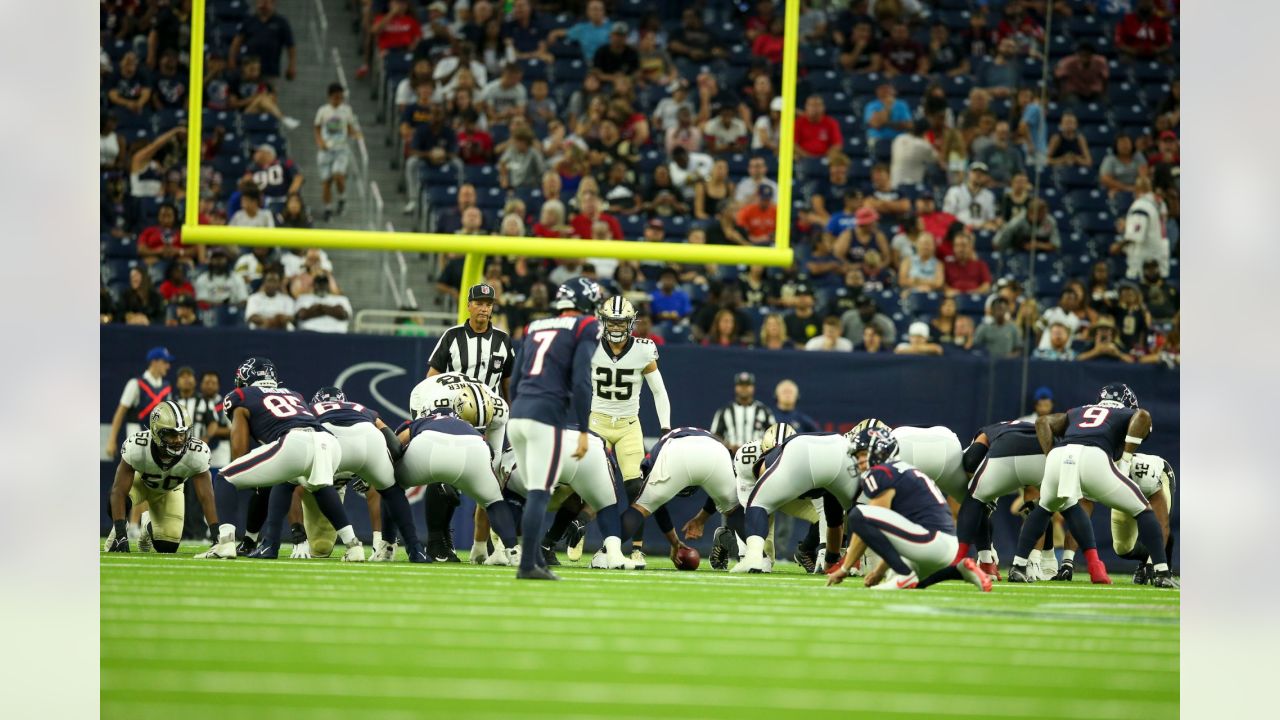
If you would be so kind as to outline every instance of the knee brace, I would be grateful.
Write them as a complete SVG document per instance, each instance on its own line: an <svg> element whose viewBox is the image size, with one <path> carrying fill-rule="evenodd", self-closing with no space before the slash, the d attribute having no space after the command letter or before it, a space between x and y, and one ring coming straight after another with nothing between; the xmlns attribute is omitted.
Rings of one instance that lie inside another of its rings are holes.
<svg viewBox="0 0 1280 720"><path fill-rule="evenodd" d="M639 497L643 490L645 483L644 479L640 478L624 481L623 485L627 496L628 502L634 502Z"/></svg>

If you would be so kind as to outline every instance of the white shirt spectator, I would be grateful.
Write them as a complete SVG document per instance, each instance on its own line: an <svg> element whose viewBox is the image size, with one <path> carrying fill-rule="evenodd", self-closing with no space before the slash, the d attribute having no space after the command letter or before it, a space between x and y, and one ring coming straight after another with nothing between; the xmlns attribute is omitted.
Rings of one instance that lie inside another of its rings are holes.
<svg viewBox="0 0 1280 720"><path fill-rule="evenodd" d="M230 219L227 224L231 226L266 228L275 228L274 220L272 213L262 208L258 210L256 215L251 217L242 206Z"/></svg>
<svg viewBox="0 0 1280 720"><path fill-rule="evenodd" d="M705 180L710 177L711 172L714 162L710 155L700 153L689 153L688 168L682 169L674 162L669 162L669 168L673 184L683 192L687 200L693 200L696 182L690 182L692 176Z"/></svg>
<svg viewBox="0 0 1280 720"><path fill-rule="evenodd" d="M285 315L292 317L296 314L295 301L283 291L277 293L273 296L269 296L260 291L249 296L245 311L245 317ZM262 329L251 321L249 325L250 329ZM290 324L290 330L294 326Z"/></svg>
<svg viewBox="0 0 1280 720"><path fill-rule="evenodd" d="M654 111L653 117L655 129L665 129L678 126L678 112L681 107L687 108L692 116L696 116L698 111L690 98L686 97L685 101L680 102L669 96L660 100Z"/></svg>
<svg viewBox="0 0 1280 720"><path fill-rule="evenodd" d="M528 101L528 93L524 86L518 83L509 88L503 87L501 78L492 81L483 87L478 100L491 107L493 112L499 114L511 109L526 106Z"/></svg>
<svg viewBox="0 0 1280 720"><path fill-rule="evenodd" d="M1040 323L1044 328L1038 344L1039 349L1051 349L1050 330L1053 325L1060 323L1067 327L1071 338L1075 337L1080 328L1080 318L1073 313L1068 312L1059 307L1055 306L1046 310L1042 315Z"/></svg>
<svg viewBox="0 0 1280 720"><path fill-rule="evenodd" d="M433 72L433 78L437 84L446 83L452 84L459 66L459 57L450 55L440 59ZM483 88L489 81L488 72L484 64L473 58L469 63L469 68L476 82L477 87ZM416 101L416 96L411 87L408 91L408 100L403 104L410 104ZM399 102L399 87L398 92L397 102Z"/></svg>
<svg viewBox="0 0 1280 720"><path fill-rule="evenodd" d="M345 296L331 293L321 296L309 292L299 297L296 302L296 311L316 305L331 306L339 306L345 309L348 319L342 320L328 316L320 316L297 322L298 330L317 332L338 333L347 333L349 329L350 319L352 315L352 308L350 302Z"/></svg>
<svg viewBox="0 0 1280 720"><path fill-rule="evenodd" d="M321 137L324 142L326 150L338 150L347 147L350 131L359 131L359 124L350 105L344 103L336 107L327 102L318 108L313 126L320 128Z"/></svg>
<svg viewBox="0 0 1280 720"><path fill-rule="evenodd" d="M776 182L766 177L759 182L757 182L748 175L735 186L734 200L740 204L752 202L756 199L759 187L763 185L771 187L774 192L774 196L776 199L778 188Z"/></svg>
<svg viewBox="0 0 1280 720"><path fill-rule="evenodd" d="M233 273L241 278L246 284L262 277L264 266L257 256L250 252L246 252L237 259L233 269Z"/></svg>
<svg viewBox="0 0 1280 720"><path fill-rule="evenodd" d="M701 126L704 137L715 138L718 147L730 145L739 141L739 139L747 137L749 130L745 122L740 118L735 116L726 127L719 117L713 117Z"/></svg>
<svg viewBox="0 0 1280 720"><path fill-rule="evenodd" d="M961 222L971 227L980 226L996 218L996 206L994 194L988 188L982 188L974 193L967 182L949 188L944 198L943 211L953 215Z"/></svg>
<svg viewBox="0 0 1280 720"><path fill-rule="evenodd" d="M291 278L301 273L305 265L307 251L301 253L287 252L281 254L280 261L284 274L284 278ZM333 265L324 250L320 249L317 250L320 260L320 267L327 272L332 273L333 269Z"/></svg>
<svg viewBox="0 0 1280 720"><path fill-rule="evenodd" d="M891 164L890 171L891 185L895 188L905 185L915 185L923 182L929 167L936 164L937 155L933 147L927 140L910 133L901 133L893 140L891 146Z"/></svg>
<svg viewBox="0 0 1280 720"><path fill-rule="evenodd" d="M1161 276L1166 278L1169 273L1169 260L1170 250L1168 238L1164 234L1165 205L1155 195L1150 193L1135 198L1126 215L1124 236L1125 252L1127 259L1126 276L1131 279L1140 279L1145 261L1155 259L1159 264Z"/></svg>
<svg viewBox="0 0 1280 720"><path fill-rule="evenodd" d="M825 346L827 339L822 335L818 335L808 340L803 348L807 351L838 351L849 352L853 350L854 346L850 340L842 336L834 339L835 346L829 349Z"/></svg>
<svg viewBox="0 0 1280 720"><path fill-rule="evenodd" d="M766 133L774 147L777 147L780 135L780 126L775 126L768 115L763 115L756 120L752 132L751 150L757 150L765 147L760 140L761 132Z"/></svg>
<svg viewBox="0 0 1280 720"><path fill-rule="evenodd" d="M248 295L247 288L244 278L238 273L233 271L226 274L215 275L207 271L197 276L194 282L197 297L202 301L214 305L228 303L237 305L246 301ZM254 257L250 253L247 257Z"/></svg>

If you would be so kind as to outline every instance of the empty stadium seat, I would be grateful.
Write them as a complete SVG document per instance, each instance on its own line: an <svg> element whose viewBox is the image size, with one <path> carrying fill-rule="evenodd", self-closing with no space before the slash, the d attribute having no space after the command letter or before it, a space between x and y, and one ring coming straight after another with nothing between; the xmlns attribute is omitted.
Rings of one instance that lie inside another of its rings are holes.
<svg viewBox="0 0 1280 720"><path fill-rule="evenodd" d="M824 70L834 68L835 64L836 54L832 49L822 46L813 46L801 45L799 58L800 66L804 68Z"/></svg>
<svg viewBox="0 0 1280 720"><path fill-rule="evenodd" d="M463 178L464 182L474 184L478 189L482 187L499 187L499 178L494 166L484 165L482 166L465 166L463 172Z"/></svg>
<svg viewBox="0 0 1280 720"><path fill-rule="evenodd" d="M832 92L839 91L844 89L844 79L840 74L833 70L828 69L811 72L806 78L810 91L815 92Z"/></svg>
<svg viewBox="0 0 1280 720"><path fill-rule="evenodd" d="M268 134L280 132L280 124L278 120L270 114L264 113L259 113L255 114L243 114L241 117L241 127L247 133L255 133Z"/></svg>
<svg viewBox="0 0 1280 720"><path fill-rule="evenodd" d="M214 321L217 327L228 328L240 327L244 323L243 312L239 306L235 305L219 305L214 308Z"/></svg>

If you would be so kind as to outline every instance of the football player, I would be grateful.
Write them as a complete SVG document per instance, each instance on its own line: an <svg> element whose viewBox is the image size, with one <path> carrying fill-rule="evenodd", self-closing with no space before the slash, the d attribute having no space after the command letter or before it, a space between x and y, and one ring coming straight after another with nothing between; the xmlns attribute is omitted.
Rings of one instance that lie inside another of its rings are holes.
<svg viewBox="0 0 1280 720"><path fill-rule="evenodd" d="M151 411L148 429L136 432L126 437L120 448L120 460L109 497L113 527L106 540L105 549L111 552L130 552L126 526L132 505L148 502L150 520L142 529L143 537L157 553L175 553L179 547L185 516L185 486L190 480L200 503L211 534L218 541L211 550L196 557L205 558L235 558L235 525L218 523L210 472L210 449L206 443L191 436L191 422L185 411L174 400L163 400Z"/></svg>
<svg viewBox="0 0 1280 720"><path fill-rule="evenodd" d="M994 579L1000 579L998 561L992 541L990 518L995 503L999 498L1027 487L1039 488L1044 471L1044 454L1040 447L1033 422L1015 421L997 423L983 427L963 454L964 470L971 476L957 519L959 547L956 561L968 555L970 547L977 543L979 568Z"/></svg>
<svg viewBox="0 0 1280 720"><path fill-rule="evenodd" d="M298 393L280 386L274 362L264 357L250 357L241 364L235 374L236 389L225 397L223 405L231 418L231 461L222 471L223 477L238 489L271 487L262 541L248 556L272 560L278 557L281 525L288 512L294 482L312 494L320 511L337 530L336 534L346 548L342 561L364 562L364 548L355 535L334 483L334 475L342 460L341 447L334 436L322 425ZM261 444L250 450L252 440Z"/></svg>
<svg viewBox="0 0 1280 720"><path fill-rule="evenodd" d="M645 483L641 467L645 452L639 415L642 377L651 391L662 436L670 430L671 407L658 364L658 348L652 340L632 336L637 312L625 297L618 295L603 303L598 313L603 335L594 352L591 362L593 396L591 401L590 430L605 440L617 458L629 502L635 503ZM643 521L624 536L634 540L630 559L638 569L646 566L642 548L643 526Z"/></svg>
<svg viewBox="0 0 1280 720"><path fill-rule="evenodd" d="M509 562L519 561L514 518L510 506L503 498L500 484L494 472L489 448L475 427L446 408L427 407L399 435L399 440L406 448L395 469L396 480L403 488L442 482L455 488L473 499L479 507L485 508L489 521L510 555Z"/></svg>
<svg viewBox="0 0 1280 720"><path fill-rule="evenodd" d="M528 326L516 360L511 386L513 399L508 433L528 491L523 516L523 546L517 578L555 580L559 578L546 567L541 548L544 518L550 499L550 491L560 474L561 457L567 442L577 440L571 456L580 460L588 451L588 432L569 433L565 427L570 420L576 421L577 428L588 428L591 399L591 359L599 339L599 324L595 316L601 297L599 285L589 279L575 276L559 287L554 304L559 316L532 321ZM615 513L611 518L599 517L605 537L619 534Z"/></svg>
<svg viewBox="0 0 1280 720"><path fill-rule="evenodd" d="M1172 467L1167 461L1158 456L1146 454L1135 454L1128 475L1148 499L1165 535L1165 559L1171 558L1173 541L1169 526L1169 515L1172 509L1172 499L1176 484L1176 477ZM1121 557L1137 560L1139 564L1133 579L1134 584L1147 584L1154 575L1151 557L1138 541L1136 519L1121 511L1113 509L1111 515L1113 551Z"/></svg>
<svg viewBox="0 0 1280 720"><path fill-rule="evenodd" d="M1127 476L1134 453L1150 433L1152 426L1150 414L1139 407L1136 395L1124 383L1112 383L1102 389L1097 403L1038 418L1036 428L1041 447L1047 456L1038 505L1027 518L1019 538L1018 554L1009 575L1010 582L1029 582L1026 572L1027 557L1037 538L1045 532L1052 512L1061 512L1070 530L1084 552L1093 582L1110 584L1105 568L1098 558L1091 523L1079 505L1080 498L1086 496L1135 518L1139 538L1151 556L1154 574L1150 584L1162 588L1178 588L1168 568L1161 525L1142 490Z"/></svg>
<svg viewBox="0 0 1280 720"><path fill-rule="evenodd" d="M966 477L963 467L963 450L959 439L953 431L943 426L924 427L904 426L892 428L878 419L870 418L860 422L846 435L851 439L864 429L875 427L886 429L897 441L899 457L931 478L947 497L953 499L957 508L966 496Z"/></svg>
<svg viewBox="0 0 1280 720"><path fill-rule="evenodd" d="M319 388L310 401L312 411L326 429L336 437L342 450L342 460L337 469L337 477L341 479L356 477L375 490L391 521L388 526L399 527L406 540L406 551L411 562L429 562L428 557L418 537L404 489L396 483L394 463L403 453L403 446L393 430L383 422L375 411L357 403L349 402L341 389L334 387ZM310 554L326 557L334 543L333 529L327 525L312 497L305 495L302 499L303 522L306 529ZM375 541L375 554L387 544L378 537Z"/></svg>
<svg viewBox="0 0 1280 720"><path fill-rule="evenodd" d="M839 566L828 574L828 586L842 583L869 546L881 557L880 563L863 579L866 586L886 590L912 589L951 579L964 579L985 592L990 592L991 582L972 559L967 557L953 565L957 547L954 522L943 493L925 473L898 458L898 441L882 427L871 427L861 431L851 443L860 475L858 491L867 498L866 504L855 505L847 514L853 535L849 549ZM896 575L889 581L881 582L890 567Z"/></svg>

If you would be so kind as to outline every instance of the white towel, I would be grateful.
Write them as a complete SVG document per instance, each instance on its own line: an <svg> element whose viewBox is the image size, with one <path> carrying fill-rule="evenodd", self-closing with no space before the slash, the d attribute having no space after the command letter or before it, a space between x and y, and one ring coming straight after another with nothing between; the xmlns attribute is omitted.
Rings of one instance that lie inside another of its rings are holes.
<svg viewBox="0 0 1280 720"><path fill-rule="evenodd" d="M1064 505L1081 498L1080 467L1084 446L1069 445L1062 448L1062 456L1060 460L1060 468L1055 497L1067 501Z"/></svg>
<svg viewBox="0 0 1280 720"><path fill-rule="evenodd" d="M338 440L329 433L315 432L313 435L314 449L312 467L307 483L308 488L313 490L333 485L335 469L332 462L332 451Z"/></svg>

